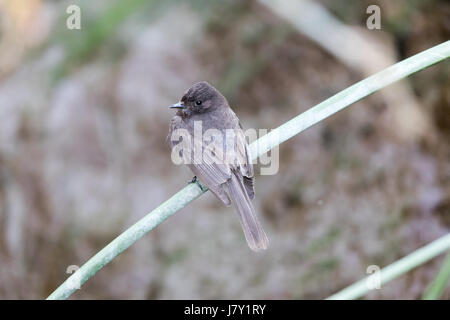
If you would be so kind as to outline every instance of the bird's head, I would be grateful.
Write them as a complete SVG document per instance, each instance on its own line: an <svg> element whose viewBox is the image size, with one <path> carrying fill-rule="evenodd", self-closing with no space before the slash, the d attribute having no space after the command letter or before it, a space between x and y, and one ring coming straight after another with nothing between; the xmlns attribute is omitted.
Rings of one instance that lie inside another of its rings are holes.
<svg viewBox="0 0 450 320"><path fill-rule="evenodd" d="M207 82L203 81L195 84L190 88L184 94L179 102L170 106L169 108L179 109L184 115L188 115L209 112L217 109L226 104L227 104L226 100L220 92Z"/></svg>

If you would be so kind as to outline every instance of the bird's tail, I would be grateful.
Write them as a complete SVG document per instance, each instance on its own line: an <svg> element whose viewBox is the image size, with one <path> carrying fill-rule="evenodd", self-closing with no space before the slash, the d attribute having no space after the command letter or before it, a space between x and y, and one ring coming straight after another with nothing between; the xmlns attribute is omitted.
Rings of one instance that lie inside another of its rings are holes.
<svg viewBox="0 0 450 320"><path fill-rule="evenodd" d="M239 177L240 173L232 172L231 176L231 180L229 183L229 193L235 206L248 244L252 250L257 251L268 248L269 241L262 227L257 218L255 210L247 193L243 184L242 178Z"/></svg>

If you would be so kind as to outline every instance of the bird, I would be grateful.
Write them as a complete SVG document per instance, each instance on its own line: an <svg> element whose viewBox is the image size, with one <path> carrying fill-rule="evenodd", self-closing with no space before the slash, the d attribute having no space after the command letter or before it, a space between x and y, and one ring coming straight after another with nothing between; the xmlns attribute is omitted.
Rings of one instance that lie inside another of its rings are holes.
<svg viewBox="0 0 450 320"><path fill-rule="evenodd" d="M255 198L254 180L255 180L253 167L247 141L238 117L231 108L226 98L215 88L206 81L193 84L183 95L179 102L168 107L177 111L170 122L168 139L172 151L182 149L183 158L188 166L195 175L192 182L200 181L218 198L227 206L234 204L248 245L254 252L267 249L269 242L255 211L251 201ZM208 144L204 141L209 132L214 132ZM201 138L195 131L197 125L201 126ZM176 133L185 132L181 139L177 137ZM198 150L202 151L200 159L192 154L199 155Z"/></svg>

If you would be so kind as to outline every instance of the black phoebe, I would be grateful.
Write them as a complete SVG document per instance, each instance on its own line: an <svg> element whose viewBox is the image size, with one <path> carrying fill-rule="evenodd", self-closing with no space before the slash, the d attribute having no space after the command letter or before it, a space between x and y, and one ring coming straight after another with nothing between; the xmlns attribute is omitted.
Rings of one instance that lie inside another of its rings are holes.
<svg viewBox="0 0 450 320"><path fill-rule="evenodd" d="M188 165L198 179L210 189L225 205L230 206L232 201L238 213L245 237L250 248L256 251L267 248L269 243L268 239L257 218L256 213L251 201L254 197L254 173L247 142L238 118L229 105L225 97L217 90L206 82L198 82L185 92L179 103L169 106L178 110L175 116L171 119L169 134L170 145L172 149L184 140L173 141L172 133L181 129L188 133L191 138L192 143L187 151L183 149L184 156L195 153L194 148L201 147L201 161L188 161ZM211 139L211 142L207 146L203 140L206 132L216 132ZM196 137L194 127L200 123L202 137ZM234 135L227 135L230 131Z"/></svg>

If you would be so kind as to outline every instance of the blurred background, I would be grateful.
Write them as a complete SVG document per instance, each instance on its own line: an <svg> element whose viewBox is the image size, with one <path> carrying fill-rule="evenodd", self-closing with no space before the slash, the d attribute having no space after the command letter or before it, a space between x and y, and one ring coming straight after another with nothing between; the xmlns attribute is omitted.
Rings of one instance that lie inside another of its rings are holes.
<svg viewBox="0 0 450 320"><path fill-rule="evenodd" d="M205 80L217 87L227 98L246 128L273 128L358 81L402 59L450 39L450 3L444 0L290 1L293 10L287 10L296 25L259 1L205 1L108 0L86 1L0 0L0 299L44 299L67 278L69 265L82 265L110 241L181 188L193 177L188 168L172 164L166 138L173 111L167 109L195 82ZM365 276L368 265L385 266L450 231L450 65L448 61L433 66L363 100L298 135L280 147L280 170L275 176L256 176L256 206L272 246L258 255L248 249L235 212L207 193L145 236L86 283L70 299L322 299ZM368 294L365 299L419 299L444 262L442 256ZM381 7L381 30L368 30L366 8L373 3ZM81 31L66 28L67 6L74 4L81 8ZM450 299L449 286L441 298Z"/></svg>

